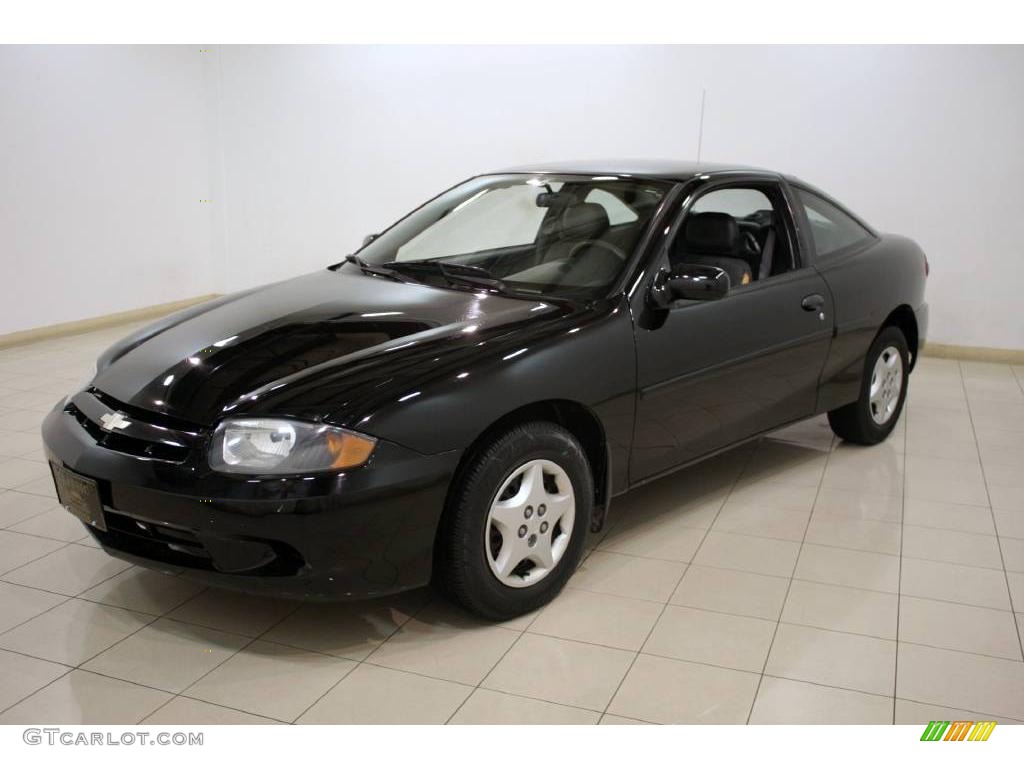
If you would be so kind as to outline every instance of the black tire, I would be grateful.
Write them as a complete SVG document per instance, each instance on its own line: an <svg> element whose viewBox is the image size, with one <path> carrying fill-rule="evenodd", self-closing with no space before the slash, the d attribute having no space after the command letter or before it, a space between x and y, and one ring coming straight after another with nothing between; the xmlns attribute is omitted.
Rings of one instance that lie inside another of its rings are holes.
<svg viewBox="0 0 1024 768"><path fill-rule="evenodd" d="M886 326L878 335L867 353L858 401L828 412L829 423L834 433L843 440L861 445L874 445L885 439L893 430L901 414L906 397L909 371L909 354L906 340L901 330L893 326ZM880 425L873 417L870 392L875 365L884 351L893 348L897 350L901 364L900 392L895 408L887 420Z"/></svg>
<svg viewBox="0 0 1024 768"><path fill-rule="evenodd" d="M581 445L572 434L554 423L539 421L518 426L499 436L478 452L455 482L440 531L437 546L436 581L444 592L471 611L489 620L506 620L534 610L546 604L559 593L578 565L589 525L593 500L593 482L591 470ZM486 547L491 546L488 515L496 495L512 474L526 463L538 459L554 462L564 471L572 485L575 506L572 527L565 550L553 568L539 582L526 586L509 586L501 582L489 565Z"/></svg>

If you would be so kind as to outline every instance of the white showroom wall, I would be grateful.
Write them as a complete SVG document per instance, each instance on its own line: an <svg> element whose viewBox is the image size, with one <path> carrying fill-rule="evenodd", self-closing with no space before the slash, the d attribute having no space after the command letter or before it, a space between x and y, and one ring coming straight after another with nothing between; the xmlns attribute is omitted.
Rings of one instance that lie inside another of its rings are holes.
<svg viewBox="0 0 1024 768"><path fill-rule="evenodd" d="M214 226L216 215L213 204L199 202L214 197L211 187L216 135L215 53L200 57L197 48L128 46L0 46L0 334L158 304L219 290L223 280L223 257Z"/></svg>
<svg viewBox="0 0 1024 768"><path fill-rule="evenodd" d="M701 77L708 90L702 147L706 157L736 159L793 173L833 194L879 230L909 235L923 247L932 265L927 297L931 308L931 342L1024 350L1024 240L1018 231L1024 207L1024 47L861 47L838 49L789 47L745 50L741 57L721 48L709 51Z"/></svg>
<svg viewBox="0 0 1024 768"><path fill-rule="evenodd" d="M311 47L222 47L226 176L228 180L229 281L232 288L246 287L335 261L358 245L367 233L376 232L433 195L470 175L528 162L601 156L692 156L696 147L700 100L699 83L686 77L674 82L663 77L675 59L667 48L531 47L527 48L427 47Z"/></svg>
<svg viewBox="0 0 1024 768"><path fill-rule="evenodd" d="M227 47L215 48L0 48L0 256L6 277L0 285L0 333L257 284L320 268L437 191L473 173L524 162L608 156L695 158L738 162L790 171L830 191L880 229L910 234L925 247L931 261L932 342L1023 349L1024 241L1016 232L1024 201L1024 52L1023 48L738 47Z"/></svg>

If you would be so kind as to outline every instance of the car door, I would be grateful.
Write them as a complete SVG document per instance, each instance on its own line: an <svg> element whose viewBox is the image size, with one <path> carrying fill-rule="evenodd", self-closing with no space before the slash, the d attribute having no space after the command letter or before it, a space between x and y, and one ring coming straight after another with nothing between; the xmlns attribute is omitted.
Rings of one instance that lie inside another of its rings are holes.
<svg viewBox="0 0 1024 768"><path fill-rule="evenodd" d="M777 177L714 179L684 195L681 211L653 253L653 262L632 298L637 327L638 389L636 426L630 464L630 482L643 480L757 434L814 414L819 376L828 350L832 328L832 300L826 283L808 262L798 239L788 192ZM757 221L771 220L777 243L788 251L768 274L756 277L748 284L733 285L725 297L715 300L681 300L664 309L652 306L649 292L659 271L671 267L671 256L688 230L687 217L698 215L702 198L722 190L756 190L771 202L771 216L758 210L740 220L756 231Z"/></svg>

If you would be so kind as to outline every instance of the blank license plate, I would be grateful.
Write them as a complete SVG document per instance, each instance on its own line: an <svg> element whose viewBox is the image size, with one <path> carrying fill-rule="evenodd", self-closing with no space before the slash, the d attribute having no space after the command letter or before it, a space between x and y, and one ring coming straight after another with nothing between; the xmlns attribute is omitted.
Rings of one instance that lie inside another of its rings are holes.
<svg viewBox="0 0 1024 768"><path fill-rule="evenodd" d="M73 472L51 462L50 464L59 502L70 512L85 523L103 531L107 531L97 481Z"/></svg>

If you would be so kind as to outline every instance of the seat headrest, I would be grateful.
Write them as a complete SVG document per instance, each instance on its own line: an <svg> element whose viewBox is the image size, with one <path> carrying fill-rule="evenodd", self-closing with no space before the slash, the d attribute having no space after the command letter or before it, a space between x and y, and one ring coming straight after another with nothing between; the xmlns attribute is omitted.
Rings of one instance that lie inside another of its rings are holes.
<svg viewBox="0 0 1024 768"><path fill-rule="evenodd" d="M610 225L608 216L603 206L595 203L587 203L583 202L568 206L562 213L558 233L560 239L586 240L599 238Z"/></svg>
<svg viewBox="0 0 1024 768"><path fill-rule="evenodd" d="M686 220L683 241L685 250L692 253L711 254L729 256L736 254L740 236L739 227L735 219L729 214L718 212L704 212L700 213L691 213Z"/></svg>

